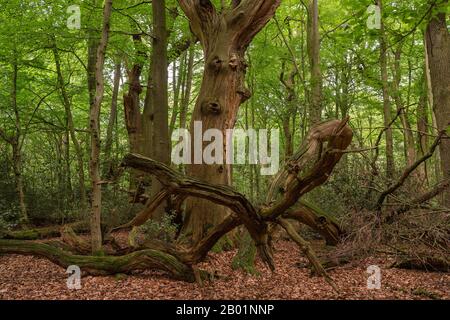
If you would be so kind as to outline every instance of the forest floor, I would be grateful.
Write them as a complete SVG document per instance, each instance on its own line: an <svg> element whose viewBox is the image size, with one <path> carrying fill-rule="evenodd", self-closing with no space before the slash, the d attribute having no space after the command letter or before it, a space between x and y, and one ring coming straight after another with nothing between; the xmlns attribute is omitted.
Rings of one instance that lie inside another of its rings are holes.
<svg viewBox="0 0 450 320"><path fill-rule="evenodd" d="M66 288L67 275L63 269L44 259L28 256L8 255L0 256L0 299L127 299L151 300L156 299L180 299L187 300L216 299L255 299L259 300L270 299L280 300L315 299L450 299L450 274L394 269L388 268L392 261L382 256L365 259L352 264L334 269L330 273L341 293L337 295L321 277L311 277L309 269L297 267L306 264L306 260L301 256L294 242L280 241L276 245L275 261L277 269L274 274L257 262L258 276L251 276L241 271L232 271L231 262L236 252L212 253L201 267L210 270L217 270L223 277L203 286L171 280L165 274L158 272L137 272L129 275L98 277L86 276L82 278L82 289L73 291ZM369 265L378 265L382 270L382 286L380 290L367 290L367 280L369 275L366 271Z"/></svg>

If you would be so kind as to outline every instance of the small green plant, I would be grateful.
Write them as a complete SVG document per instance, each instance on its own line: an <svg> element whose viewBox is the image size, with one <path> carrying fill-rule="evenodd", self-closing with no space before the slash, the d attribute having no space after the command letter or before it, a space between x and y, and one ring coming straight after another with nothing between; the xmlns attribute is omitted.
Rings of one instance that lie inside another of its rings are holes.
<svg viewBox="0 0 450 320"><path fill-rule="evenodd" d="M1 201L0 199L0 238L8 231L10 230L19 224L20 220L20 213L19 209L15 204L11 203L8 204L6 201Z"/></svg>
<svg viewBox="0 0 450 320"><path fill-rule="evenodd" d="M259 274L255 267L255 261L257 250L255 245L249 233L245 231L242 236L240 242L240 246L238 251L232 262L232 266L233 270L242 269L247 273L251 275L258 276Z"/></svg>
<svg viewBox="0 0 450 320"><path fill-rule="evenodd" d="M160 240L166 242L170 242L174 241L177 231L177 226L173 222L174 217L174 213L168 213L162 217L161 221L149 220L143 225L138 228L138 233L144 236L144 240Z"/></svg>

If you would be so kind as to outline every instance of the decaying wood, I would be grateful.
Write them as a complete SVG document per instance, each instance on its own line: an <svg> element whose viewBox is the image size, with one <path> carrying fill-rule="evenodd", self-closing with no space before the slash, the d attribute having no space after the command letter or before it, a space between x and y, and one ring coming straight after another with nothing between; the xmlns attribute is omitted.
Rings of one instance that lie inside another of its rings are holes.
<svg viewBox="0 0 450 320"><path fill-rule="evenodd" d="M340 226L336 223L332 217L324 212L322 212L307 202L300 199L299 205L292 208L283 214L283 218L293 219L299 222L308 226L320 234L326 241L328 245L334 245L338 244L341 238L344 234L344 232Z"/></svg>
<svg viewBox="0 0 450 320"><path fill-rule="evenodd" d="M61 240L72 248L73 248L75 252L80 253L78 254L89 255L92 251L92 249L90 243L84 239L76 235L76 234L72 228L66 226L62 228L61 229Z"/></svg>
<svg viewBox="0 0 450 320"><path fill-rule="evenodd" d="M204 259L213 246L225 235L240 225L245 226L256 245L260 258L271 270L275 269L271 248L268 243L268 227L270 223L279 222L298 243L305 245L291 229L288 223L278 219L297 203L300 197L322 184L327 180L343 154L334 150L344 150L351 144L352 132L347 124L348 118L341 121L331 121L320 124L313 128L299 152L291 160L272 185L271 190L277 190L281 185L284 192L278 193L273 192L269 202L259 207L254 206L246 197L229 186L215 185L186 176L159 162L136 154L129 154L124 158L123 166L139 170L152 175L162 184L165 189L151 200L145 210L125 226L143 225L151 216L152 212L164 198L175 195L182 201L189 197L200 198L228 208L233 212L223 222L211 229L207 235L190 247L179 245L156 243L149 245L150 249L137 248L138 251L122 256L93 257L72 255L63 250L48 245L24 241L0 240L0 253L34 254L45 257L61 266L76 265L89 272L101 274L124 273L136 269L157 269L169 272L174 278L195 282L195 276L192 266ZM310 248L304 252L321 275L326 275L314 255Z"/></svg>
<svg viewBox="0 0 450 320"><path fill-rule="evenodd" d="M195 282L195 277L192 268L181 262L175 257L166 253L155 250L144 250L132 253L122 256L88 256L74 255L65 251L47 244L26 241L14 240L0 240L0 253L10 253L26 255L34 255L46 258L61 267L66 268L72 265L78 265L83 272L93 275L106 275L122 273L128 273L135 270L157 269L168 272L173 278L189 282ZM202 276L207 277L207 273L202 272Z"/></svg>
<svg viewBox="0 0 450 320"><path fill-rule="evenodd" d="M58 237L61 235L61 231L62 227L60 226L49 226L51 227L46 227L30 229L25 230L9 231L4 231L0 238L15 240L36 240L54 237ZM64 225L69 227L78 232L85 231L83 232L89 231L89 226L88 222L80 221L82 222L77 222Z"/></svg>
<svg viewBox="0 0 450 320"><path fill-rule="evenodd" d="M378 210L380 210L387 196L393 193L401 187L405 182L411 174L415 170L424 162L430 158L431 158L435 151L439 145L443 137L445 136L446 132L442 131L435 140L429 151L425 155L410 166L406 168L399 180L394 184L392 185L386 190L381 194L377 202L377 206Z"/></svg>
<svg viewBox="0 0 450 320"><path fill-rule="evenodd" d="M392 222L394 217L406 212L421 205L430 200L434 198L449 188L450 188L450 179L442 181L429 191L423 194L409 202L410 203L405 204L394 210L390 214L389 213L383 221L388 223Z"/></svg>
<svg viewBox="0 0 450 320"><path fill-rule="evenodd" d="M305 240L298 234L293 226L287 221L283 219L279 218L277 221L286 231L292 240L298 245L300 249L305 255L308 259L313 267L314 270L318 275L323 276L336 292L339 292L337 286L325 270L321 264L314 251L311 247L309 243Z"/></svg>

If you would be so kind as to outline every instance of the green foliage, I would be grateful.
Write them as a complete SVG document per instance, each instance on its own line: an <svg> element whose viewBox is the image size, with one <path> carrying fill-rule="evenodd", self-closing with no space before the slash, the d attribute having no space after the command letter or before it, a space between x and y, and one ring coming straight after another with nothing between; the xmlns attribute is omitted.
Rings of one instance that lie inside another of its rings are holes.
<svg viewBox="0 0 450 320"><path fill-rule="evenodd" d="M86 69L88 61L87 46L89 38L98 38L102 11L102 1L75 1L81 8L81 30L71 30L66 27L68 1L62 0L12 1L0 0L0 129L11 137L20 129L21 136L22 174L29 217L34 224L45 224L76 220L82 216L78 180L78 167L73 142L67 131L67 117L58 85L51 38L55 40L61 60L61 67L76 131L76 137L82 148L84 164L82 171L88 176L89 143L88 122L90 108ZM373 147L380 130L384 127L380 74L380 31L367 29L368 7L374 1L319 1L321 44L320 52L323 77L323 119L350 117L355 136L352 148ZM272 19L250 45L246 58L249 66L246 81L253 95L240 109L236 124L238 128L281 129L281 162L287 148L283 125L288 121L293 140L294 151L303 141L310 127L309 114L311 81L310 64L307 53L307 10L301 1L283 0L276 14L278 25ZM127 73L137 61L142 63L142 92L140 98L142 105L147 94L148 71L151 61L138 55L132 34L140 33L143 43L138 45L150 57L152 48L152 6L148 1L123 0L114 3L111 25L111 35L106 55L105 70L105 97L100 117L101 139L105 141L112 97L114 65L122 61L122 80L119 90L118 113L114 123L112 153L115 170L129 148L122 97L129 87ZM418 101L425 97L423 32L428 20L429 2L414 0L409 1L384 1L384 15L389 48L388 56L389 84L394 80L393 53L401 44L402 54L400 64L401 78L399 92L402 102L407 108L407 120L414 131L418 126ZM348 207L367 208L370 201L365 198L367 191L364 187L370 170L367 166L374 157L374 151L363 154L348 154L328 184L309 195L317 205L338 216L348 211ZM192 37L188 23L175 0L167 0L169 37L170 87L186 78L187 53L177 53L176 47ZM0 138L0 223L6 228L16 227L19 217L19 211L12 164L12 148L8 142ZM114 187L106 186L103 193L103 221L109 226L115 226L130 220L138 209L127 203L128 176L124 175ZM258 165L233 166L233 186L257 203L263 202L271 177L260 176ZM187 113L189 122L200 87L204 64L202 48L197 44L191 46L194 56L193 85ZM398 168L405 167L405 148L402 124L398 119L394 125L395 159ZM142 227L153 237L172 240L174 231L168 217L164 223ZM20 123L17 127L11 102L13 63L18 64L17 100ZM287 90L280 80L282 75L286 78L297 66L299 73L294 76L294 99L289 102ZM384 143L382 138L377 166L382 172L377 184L382 184L385 158ZM432 107L426 104L427 134L432 134ZM170 90L170 115L180 116L175 104L175 90ZM439 179L433 170L428 170L430 186ZM449 11L450 5L435 7L433 13ZM438 162L434 158L426 164L430 167ZM221 1L213 0L214 5L220 9ZM229 244L226 239L217 249ZM398 108L392 102L392 114ZM90 185L87 180L84 187L88 189ZM176 117L175 128L180 125Z"/></svg>
<svg viewBox="0 0 450 320"><path fill-rule="evenodd" d="M257 250L253 240L250 235L246 230L242 236L239 243L240 243L239 249L235 257L233 258L232 265L233 270L241 269L247 273L253 275L259 275L258 271L255 268L255 261Z"/></svg>
<svg viewBox="0 0 450 320"><path fill-rule="evenodd" d="M156 221L152 219L148 220L145 224L137 228L139 234L143 235L144 240L150 240L155 239L160 240L166 242L172 242L175 238L177 231L177 226L173 222L174 214L167 214L162 217L161 221Z"/></svg>

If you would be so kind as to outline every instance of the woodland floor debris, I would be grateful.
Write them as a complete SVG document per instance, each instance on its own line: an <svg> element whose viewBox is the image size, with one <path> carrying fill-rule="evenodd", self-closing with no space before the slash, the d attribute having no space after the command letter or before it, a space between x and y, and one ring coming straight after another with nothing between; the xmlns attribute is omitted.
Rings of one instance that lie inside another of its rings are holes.
<svg viewBox="0 0 450 320"><path fill-rule="evenodd" d="M148 300L177 299L197 300L206 299L274 299L278 300L315 299L450 299L450 274L442 273L431 273L390 268L391 259L382 256L365 259L351 265L341 266L329 272L339 288L341 294L337 294L319 277L312 277L309 269L296 267L300 262L307 263L306 259L301 256L297 247L293 242L279 241L276 245L275 260L277 269L274 274L257 261L258 276L251 276L239 271L233 271L230 263L236 251L209 254L206 262L202 263L200 267L209 270L217 270L221 277L213 282L206 282L203 287L193 284L171 280L162 272L135 272L130 275L99 277L86 276L82 278L82 290L70 291L66 286L67 275L63 269L45 259L28 256L8 255L0 256L0 299L126 299L144 299ZM382 271L381 279L382 283L381 290L367 290L367 267L378 264Z"/></svg>

